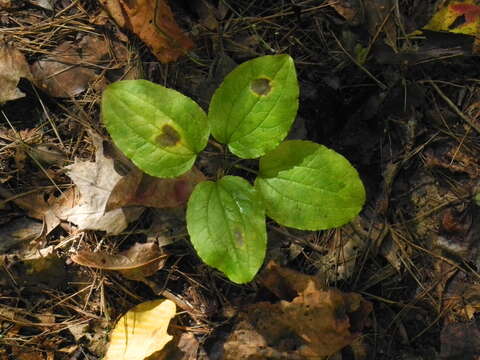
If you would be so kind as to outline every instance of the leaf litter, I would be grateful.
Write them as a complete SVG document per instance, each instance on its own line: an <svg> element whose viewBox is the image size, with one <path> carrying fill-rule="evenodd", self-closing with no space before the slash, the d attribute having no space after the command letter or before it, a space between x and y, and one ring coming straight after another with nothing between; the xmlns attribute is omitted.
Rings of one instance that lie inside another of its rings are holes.
<svg viewBox="0 0 480 360"><path fill-rule="evenodd" d="M25 94L17 88L18 83L22 77L31 80L33 79L29 66L23 54L18 50L13 47L8 45L0 40L0 82L2 85L0 89L0 105L8 101L15 100L25 96Z"/></svg>
<svg viewBox="0 0 480 360"><path fill-rule="evenodd" d="M174 336L167 346L173 346L179 337L175 330L191 335L194 360L206 349L210 358L230 347L263 359L270 355L281 358L287 351L302 359L301 351L319 351L319 345L308 341L309 332L283 323L281 316L300 318L309 304L321 312L328 296L346 308L354 291L375 306L374 328L365 320L360 336L330 358L362 358L360 349L381 359L478 358L478 247L475 241L478 205L472 199L478 192L478 133L465 119L478 122L478 91L475 58L471 57L473 36L450 32L476 23L475 3L439 1L440 8L431 7L431 2L398 1L367 24L357 1L332 1L338 10L350 6L351 13L340 17L331 6L319 6L306 2L266 4L241 0L219 2L226 10L222 16L205 13L171 2L177 20L197 45L194 53L167 67L151 60L155 57L127 29L123 35L108 19L93 21L101 15L92 3L56 1L53 12L29 5L29 1L11 2L11 9L0 9L2 31L10 48L18 49L31 64L39 60L54 59L56 48L66 41L79 42L89 32L108 41L123 41L143 58L143 77L202 97L201 83L208 80L206 73L214 73L213 59L229 56L236 64L254 56L286 51L295 57L301 73L301 109L308 137L326 139L355 163L369 186L369 207L354 226L321 233L287 232L278 241L275 258L284 265L315 276L308 291L287 286L280 275L273 277L280 290L257 282L239 287L227 283L215 273L198 263L182 234L181 208L157 219L148 209L119 236L88 230L77 231L60 216L60 223L46 234L47 214L61 194L36 166L27 148L16 147L15 142L0 136L0 177L2 192L0 243L7 255L2 261L0 316L4 325L0 358L25 355L37 358L78 358L85 351L92 358L102 358L110 319L116 319L137 304L152 299L152 291L140 283L116 276L117 271L102 272L71 264L70 257L81 249L95 249L92 254L115 254L145 241L145 229L158 227L158 234L149 240L167 239L169 258L163 269L148 276L157 289L166 289L186 305L167 334ZM49 135L57 131L66 147L55 146L61 156L52 160L42 154L36 156L65 195L74 189L76 202L82 195L60 169L74 157L93 162L95 149L84 130L100 130L95 102L103 84L102 73L124 74L125 61L119 58L79 66L94 70L97 77L75 98L54 99L48 94L39 93L52 122L33 101L22 75L10 82L28 96L7 101L2 108L18 132L39 127ZM42 275L29 282L21 280L28 272L35 273L42 266L24 266L26 248L39 250L54 245L54 255L69 276L55 290ZM413 30L425 28L437 11L451 4L457 13L448 30L423 30L422 37L411 37ZM56 331L78 323L87 323L80 343ZM211 151L197 166L209 176L216 176L212 163L218 159ZM268 325L267 336L276 340L269 344L258 330L258 318ZM35 115L21 118L18 106L31 107ZM39 142L28 142L29 148L44 150L46 136ZM339 344L351 341L348 332L337 332ZM120 208L138 204L126 201L120 196ZM391 23L397 26L395 44L392 40ZM364 61L362 69L347 56ZM276 337L276 326L288 335ZM331 335L333 330L311 322ZM417 123L415 131L408 130L412 120ZM148 182L133 175L136 183ZM2 113L0 126L7 126ZM247 335L242 337L240 320ZM386 86L384 90L370 75ZM445 95L441 97L430 81ZM408 142L406 132L413 132Z"/></svg>

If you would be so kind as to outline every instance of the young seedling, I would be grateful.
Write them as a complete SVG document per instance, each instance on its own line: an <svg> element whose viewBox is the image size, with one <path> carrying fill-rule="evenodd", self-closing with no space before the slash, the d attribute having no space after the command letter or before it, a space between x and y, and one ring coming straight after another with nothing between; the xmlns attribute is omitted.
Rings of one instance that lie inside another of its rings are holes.
<svg viewBox="0 0 480 360"><path fill-rule="evenodd" d="M293 59L286 54L260 57L241 64L228 75L214 94L209 107L208 115L191 99L174 90L143 80L120 81L107 87L102 97L102 119L114 142L140 169L151 175L161 177L176 177L188 171L193 165L197 156L206 146L211 132L216 141L226 145L231 152L240 158L249 159L259 158L259 173L253 185L239 176L225 176L215 181L206 181L196 186L188 202L186 215L187 227L194 248L205 263L220 270L231 280L238 283L244 283L252 280L262 265L266 250L266 216L285 226L306 230L322 230L340 226L350 221L360 212L365 200L365 190L357 172L343 156L324 146L310 141L296 140L284 141L296 116L298 105L299 88Z"/></svg>

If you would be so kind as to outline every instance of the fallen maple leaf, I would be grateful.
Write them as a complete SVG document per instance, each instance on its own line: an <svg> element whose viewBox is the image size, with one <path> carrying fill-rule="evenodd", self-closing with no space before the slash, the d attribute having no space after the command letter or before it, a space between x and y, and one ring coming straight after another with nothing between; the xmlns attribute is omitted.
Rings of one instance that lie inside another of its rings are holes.
<svg viewBox="0 0 480 360"><path fill-rule="evenodd" d="M32 78L28 63L22 53L0 41L0 105L8 101L17 99L25 96L25 94L18 89L17 85L21 78L25 78L31 80Z"/></svg>
<svg viewBox="0 0 480 360"><path fill-rule="evenodd" d="M142 360L161 350L173 337L166 332L170 321L175 316L176 310L175 304L169 300L155 300L142 303L136 306L119 319L112 333L108 350L103 360Z"/></svg>
<svg viewBox="0 0 480 360"><path fill-rule="evenodd" d="M116 254L109 254L102 252L80 251L71 257L72 261L80 265L107 270L114 270L119 271L122 275L131 280L139 280L152 275L161 268L162 268L166 259L166 255L161 251L156 243L137 243L127 250Z"/></svg>
<svg viewBox="0 0 480 360"><path fill-rule="evenodd" d="M71 209L65 211L62 218L75 224L82 230L102 230L112 234L118 234L127 227L129 222L136 220L145 209L141 207L136 207L122 208L109 211L104 210L112 191L118 182L123 176L115 170L115 163L114 159L105 157L103 149L103 143L101 138L95 135L91 135L96 149L96 162L85 161L77 162L72 165L66 167L67 174L73 181L76 185L81 195L80 203Z"/></svg>
<svg viewBox="0 0 480 360"><path fill-rule="evenodd" d="M135 33L150 49L160 62L165 63L175 61L193 47L193 43L182 31L175 21L173 14L166 0L99 0L115 21L120 27L125 28Z"/></svg>

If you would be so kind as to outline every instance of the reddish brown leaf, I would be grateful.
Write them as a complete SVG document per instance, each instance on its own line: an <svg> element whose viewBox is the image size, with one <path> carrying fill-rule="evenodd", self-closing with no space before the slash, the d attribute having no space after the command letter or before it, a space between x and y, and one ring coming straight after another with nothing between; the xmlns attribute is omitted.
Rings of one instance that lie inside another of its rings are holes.
<svg viewBox="0 0 480 360"><path fill-rule="evenodd" d="M205 180L205 176L198 169L194 168L180 177L169 179L153 177L143 173L136 169L133 170L118 182L108 200L106 207L107 211L126 206L140 206L160 208L172 208L184 205L188 199L196 184Z"/></svg>
<svg viewBox="0 0 480 360"><path fill-rule="evenodd" d="M175 21L173 14L166 0L99 0L119 26L127 29L135 33L151 50L160 62L165 63L175 61L193 47L193 43L181 30Z"/></svg>
<svg viewBox="0 0 480 360"><path fill-rule="evenodd" d="M271 261L262 277L262 283L280 297L287 296L287 301L283 300L277 303L260 302L247 307L246 311L240 314L239 321L224 345L225 359L252 358L277 358L280 354L288 358L317 358L332 355L344 347L359 339L367 318L372 309L371 304L355 293L343 293L337 289L321 290L316 277L307 275L281 267Z"/></svg>
<svg viewBox="0 0 480 360"><path fill-rule="evenodd" d="M452 10L456 12L465 17L465 22L466 24L474 22L480 17L480 6L479 6L472 4L454 4L450 6Z"/></svg>

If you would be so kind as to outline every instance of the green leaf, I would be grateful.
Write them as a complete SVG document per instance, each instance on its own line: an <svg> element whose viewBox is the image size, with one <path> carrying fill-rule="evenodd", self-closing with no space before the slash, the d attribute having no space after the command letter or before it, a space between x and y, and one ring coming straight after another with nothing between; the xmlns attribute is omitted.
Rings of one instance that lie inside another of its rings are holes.
<svg viewBox="0 0 480 360"><path fill-rule="evenodd" d="M286 136L295 118L297 112L299 91L293 59L288 55L275 55L256 58L240 65L229 74L214 94L210 104L208 117L214 138L220 142L228 145L231 152L242 158L256 158L275 148Z"/></svg>
<svg viewBox="0 0 480 360"><path fill-rule="evenodd" d="M265 211L260 197L254 188L245 180L239 177L226 176L216 182L208 181L197 184L189 200L187 210L187 228L193 245L201 259L207 264L223 272L232 282L241 283L251 281L263 263L266 250L266 234Z"/></svg>
<svg viewBox="0 0 480 360"><path fill-rule="evenodd" d="M203 150L207 143L209 135L209 127L205 112L191 99L174 90L143 80L128 80L117 82L108 86L102 96L102 119L114 142L139 168L150 175L160 177L176 177L186 172L192 167L198 153Z"/></svg>
<svg viewBox="0 0 480 360"><path fill-rule="evenodd" d="M365 201L365 190L356 170L352 166L344 157L334 151L314 142L298 140L285 141L277 148L260 159L260 173L255 182L255 187L261 194L265 203L267 215L282 225L305 230L319 230L340 226L352 220L360 211Z"/></svg>

